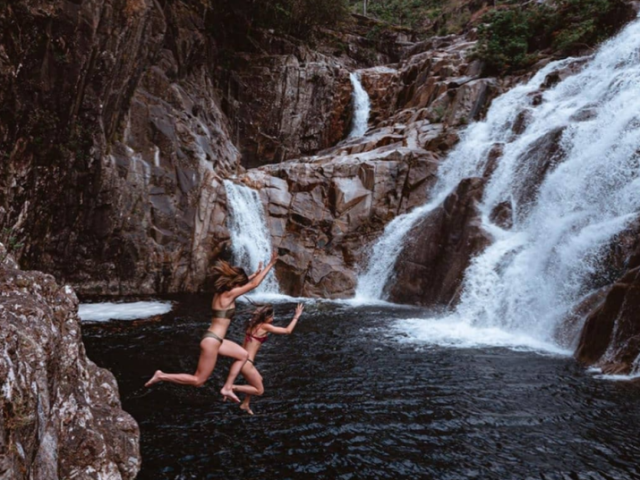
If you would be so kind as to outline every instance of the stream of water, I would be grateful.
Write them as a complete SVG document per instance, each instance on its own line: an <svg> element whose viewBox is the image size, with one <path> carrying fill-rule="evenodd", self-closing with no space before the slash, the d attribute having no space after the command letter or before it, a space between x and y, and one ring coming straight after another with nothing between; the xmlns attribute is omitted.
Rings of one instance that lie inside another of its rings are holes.
<svg viewBox="0 0 640 480"><path fill-rule="evenodd" d="M367 130L371 106L369 96L361 83L357 73L352 72L350 75L350 79L353 89L352 99L353 109L353 123L349 138L358 138L364 136Z"/></svg>

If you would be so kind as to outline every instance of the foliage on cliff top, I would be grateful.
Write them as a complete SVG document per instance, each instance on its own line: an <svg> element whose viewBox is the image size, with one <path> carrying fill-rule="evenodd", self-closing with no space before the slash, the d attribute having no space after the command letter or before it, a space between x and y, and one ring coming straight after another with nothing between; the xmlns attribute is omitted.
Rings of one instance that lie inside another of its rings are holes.
<svg viewBox="0 0 640 480"><path fill-rule="evenodd" d="M367 15L374 17L390 24L410 27L414 29L420 29L424 24L426 19L434 19L441 13L442 0L367 0ZM350 0L350 4L353 11L357 13L363 13L364 0Z"/></svg>
<svg viewBox="0 0 640 480"><path fill-rule="evenodd" d="M397 25L411 28L419 34L430 35L443 35L462 32L469 24L474 14L479 10L485 7L488 0L458 0L454 1L446 0L367 0L367 15L392 25ZM363 14L364 0L349 0L352 12Z"/></svg>
<svg viewBox="0 0 640 480"><path fill-rule="evenodd" d="M633 17L629 5L622 0L552 0L546 3L528 3L524 5L511 2L503 4L498 8L487 13L478 29L479 40L475 55L486 62L486 73L504 73L527 67L536 61L541 51L546 50L563 55L574 54L583 49L592 47L614 34L618 28Z"/></svg>

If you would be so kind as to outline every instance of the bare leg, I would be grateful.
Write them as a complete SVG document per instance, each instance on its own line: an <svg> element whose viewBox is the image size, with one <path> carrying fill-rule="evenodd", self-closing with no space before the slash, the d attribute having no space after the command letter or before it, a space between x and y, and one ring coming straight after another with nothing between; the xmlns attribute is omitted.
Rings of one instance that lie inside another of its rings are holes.
<svg viewBox="0 0 640 480"><path fill-rule="evenodd" d="M248 361L242 369L242 374L249 383L251 385L234 385L233 390L237 392L247 393L240 407L244 411L253 416L253 412L250 407L251 395L262 395L264 392L263 379L256 367Z"/></svg>
<svg viewBox="0 0 640 480"><path fill-rule="evenodd" d="M233 383L239 374L243 366L246 362L248 358L248 352L243 348L234 342L226 340L224 340L219 351L220 355L235 358L237 361L233 363L226 381L220 393L226 398L229 398L238 403L240 403L240 399L235 394L232 389Z"/></svg>
<svg viewBox="0 0 640 480"><path fill-rule="evenodd" d="M246 395L243 401L240 406L240 409L244 410L246 412L250 415L254 415L254 413L251 409L250 407L250 403L251 395Z"/></svg>
<svg viewBox="0 0 640 480"><path fill-rule="evenodd" d="M248 361L242 369L242 374L249 384L250 385L233 385L233 391L243 393L250 395L254 395L261 396L264 392L263 379L256 367L249 362Z"/></svg>
<svg viewBox="0 0 640 480"><path fill-rule="evenodd" d="M196 372L192 375L188 374L167 374L159 370L155 372L154 376L144 385L150 386L157 382L164 381L184 385L189 385L199 387L203 385L209 377L214 369L219 351L221 346L220 342L212 338L205 338L200 342L201 352Z"/></svg>

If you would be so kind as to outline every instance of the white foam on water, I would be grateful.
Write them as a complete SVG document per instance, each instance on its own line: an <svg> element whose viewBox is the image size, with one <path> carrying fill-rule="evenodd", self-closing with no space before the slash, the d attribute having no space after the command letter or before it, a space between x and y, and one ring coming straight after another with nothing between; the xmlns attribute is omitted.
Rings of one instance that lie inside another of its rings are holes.
<svg viewBox="0 0 640 480"><path fill-rule="evenodd" d="M352 101L354 113L353 116L353 124L352 129L349 135L349 138L358 138L364 136L368 128L368 122L370 114L371 106L369 95L363 87L357 73L352 72L350 75L350 80L353 87Z"/></svg>
<svg viewBox="0 0 640 480"><path fill-rule="evenodd" d="M543 341L525 334L516 332L511 333L497 327L481 327L475 326L464 320L453 321L449 318L442 318L422 319L417 318L413 319L399 320L393 323L391 328L397 340L402 343L421 343L438 346L470 349L492 347L503 347L518 350L541 352L564 356L571 355L570 351L562 348L553 343Z"/></svg>
<svg viewBox="0 0 640 480"><path fill-rule="evenodd" d="M596 367L592 367L586 370L593 374L594 378L609 381L631 381L640 379L640 372L632 373L627 375L621 374L604 374L600 368Z"/></svg>
<svg viewBox="0 0 640 480"><path fill-rule="evenodd" d="M172 310L172 303L160 301L138 301L140 302L120 303L105 302L101 303L80 304L78 310L78 315L82 321L103 322L111 320L131 320L148 318L153 316L166 314Z"/></svg>

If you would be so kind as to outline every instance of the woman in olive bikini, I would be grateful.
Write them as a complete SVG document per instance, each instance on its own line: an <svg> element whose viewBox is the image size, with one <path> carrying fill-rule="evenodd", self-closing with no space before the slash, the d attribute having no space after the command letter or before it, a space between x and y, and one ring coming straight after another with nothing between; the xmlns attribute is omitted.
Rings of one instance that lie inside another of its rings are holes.
<svg viewBox="0 0 640 480"><path fill-rule="evenodd" d="M195 374L168 374L158 370L144 386L149 386L162 381L199 387L203 385L214 370L218 355L230 357L238 360L232 365L227 379L220 393L226 399L230 399L239 403L240 401L231 388L243 366L249 358L249 353L236 343L225 339L226 333L235 313L235 302L237 298L251 291L259 286L273 267L277 259L278 254L274 253L270 261L263 270L261 264L256 273L248 277L242 268L232 266L223 261L218 261L214 267L214 284L215 292L212 302L213 317L209 328L202 338L200 345L201 353Z"/></svg>

